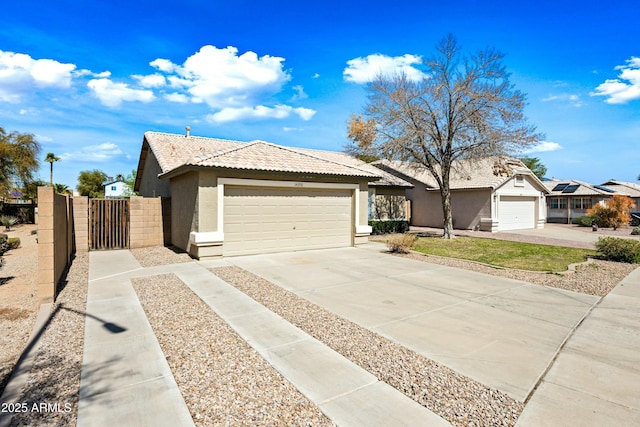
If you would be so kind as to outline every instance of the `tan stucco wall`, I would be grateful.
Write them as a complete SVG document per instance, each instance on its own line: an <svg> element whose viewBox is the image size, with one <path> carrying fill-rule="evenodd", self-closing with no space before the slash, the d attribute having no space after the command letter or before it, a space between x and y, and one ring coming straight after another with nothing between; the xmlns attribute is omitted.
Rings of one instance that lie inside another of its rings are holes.
<svg viewBox="0 0 640 427"><path fill-rule="evenodd" d="M452 190L451 201L454 228L461 229L478 229L482 217L491 217L491 191L484 189L479 190ZM444 219L443 213L441 196L439 191L423 191L421 194L415 191L411 205L411 224L417 226L442 227Z"/></svg>
<svg viewBox="0 0 640 427"><path fill-rule="evenodd" d="M141 181L139 191L140 196L149 197L171 197L171 190L169 180L165 179L159 179L158 176L162 171L158 162L154 154L149 149L141 177Z"/></svg>
<svg viewBox="0 0 640 427"><path fill-rule="evenodd" d="M196 215L198 200L198 173L192 172L171 179L170 183L172 196L171 203L171 232L172 244L181 249L188 251L189 235L191 231L197 231L198 224Z"/></svg>
<svg viewBox="0 0 640 427"><path fill-rule="evenodd" d="M217 176L215 173L208 171L203 171L198 174L198 184L199 190L197 208L198 224L197 229L192 231L204 232L221 231L223 230L217 230L218 193Z"/></svg>

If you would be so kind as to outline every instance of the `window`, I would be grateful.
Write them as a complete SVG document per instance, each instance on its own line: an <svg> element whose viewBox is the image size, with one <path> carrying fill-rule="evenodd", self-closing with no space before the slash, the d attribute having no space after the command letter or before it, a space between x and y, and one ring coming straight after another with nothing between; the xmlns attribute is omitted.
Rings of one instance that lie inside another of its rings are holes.
<svg viewBox="0 0 640 427"><path fill-rule="evenodd" d="M553 198L551 199L550 200L550 209L566 209L567 207L567 200L564 198Z"/></svg>
<svg viewBox="0 0 640 427"><path fill-rule="evenodd" d="M519 187L523 187L525 186L524 181L524 176L520 175L516 175L514 183L514 186Z"/></svg>
<svg viewBox="0 0 640 427"><path fill-rule="evenodd" d="M584 210L592 208L592 202L591 198L573 198L572 201L571 206L572 204L572 209Z"/></svg>
<svg viewBox="0 0 640 427"><path fill-rule="evenodd" d="M118 188L114 185L115 186L111 186L111 190L114 191L118 190L116 189Z"/></svg>

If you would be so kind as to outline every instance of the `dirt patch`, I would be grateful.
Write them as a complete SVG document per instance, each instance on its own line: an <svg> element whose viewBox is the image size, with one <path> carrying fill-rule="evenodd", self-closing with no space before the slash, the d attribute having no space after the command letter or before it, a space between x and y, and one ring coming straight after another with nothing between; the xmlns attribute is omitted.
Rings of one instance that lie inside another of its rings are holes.
<svg viewBox="0 0 640 427"><path fill-rule="evenodd" d="M0 394L3 390L14 366L27 343L36 318L39 302L37 288L37 236L31 232L38 226L32 224L14 225L10 231L0 230L10 237L20 237L21 247L9 251L3 256L4 262L0 270Z"/></svg>
<svg viewBox="0 0 640 427"><path fill-rule="evenodd" d="M32 311L20 308L10 307L2 307L0 310L0 320L4 320L11 321L28 318L32 313Z"/></svg>

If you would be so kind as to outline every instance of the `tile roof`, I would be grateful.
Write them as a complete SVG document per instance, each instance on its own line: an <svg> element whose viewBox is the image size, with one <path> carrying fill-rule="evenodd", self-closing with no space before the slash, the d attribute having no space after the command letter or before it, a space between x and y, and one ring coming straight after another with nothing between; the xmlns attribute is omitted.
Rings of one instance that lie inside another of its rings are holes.
<svg viewBox="0 0 640 427"><path fill-rule="evenodd" d="M614 189L610 189L607 191L608 187L596 186L582 181L574 180L552 180L542 182L549 191L549 196L601 196L610 197L616 193ZM567 185L571 187L572 191L568 192L566 190ZM566 186L557 187L561 184L566 184Z"/></svg>
<svg viewBox="0 0 640 427"><path fill-rule="evenodd" d="M616 191L621 194L636 198L640 196L640 184L633 183L629 182L623 182L615 180L610 180L601 184L601 185Z"/></svg>
<svg viewBox="0 0 640 427"><path fill-rule="evenodd" d="M388 178L389 185L411 186L404 181L387 177L374 167L345 154L326 151L287 147L261 141L244 142L229 140L153 132L146 132L144 138L153 152L164 174L185 166L213 167L246 170L299 173L308 173L326 175L358 177L366 178L372 181Z"/></svg>
<svg viewBox="0 0 640 427"><path fill-rule="evenodd" d="M412 188L413 185L404 180L376 167L373 164L364 162L350 155L343 152L338 152L318 150L305 148L290 148L294 150L313 155L321 156L321 157L335 162L354 166L376 175L380 176L380 179L375 181L370 182L370 186L380 187L387 186L391 186L408 188Z"/></svg>
<svg viewBox="0 0 640 427"><path fill-rule="evenodd" d="M454 162L450 177L450 183L451 189L473 189L488 188L495 189L501 186L516 174L523 174L535 176L522 162L516 159L501 157L488 157L483 159L473 160L465 160ZM410 163L394 161L380 161L373 164L384 169L394 170L427 186L428 189L438 189L438 184L429 171L425 168ZM534 180L538 181L537 176Z"/></svg>

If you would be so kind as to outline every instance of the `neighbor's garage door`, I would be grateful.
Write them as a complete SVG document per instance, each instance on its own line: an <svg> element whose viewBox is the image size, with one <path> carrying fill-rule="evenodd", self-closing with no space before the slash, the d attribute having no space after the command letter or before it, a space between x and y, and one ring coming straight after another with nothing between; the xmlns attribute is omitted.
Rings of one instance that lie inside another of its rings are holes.
<svg viewBox="0 0 640 427"><path fill-rule="evenodd" d="M350 190L331 190L225 186L224 203L224 238L223 255L234 255L352 246L351 232L352 226L352 202Z"/></svg>
<svg viewBox="0 0 640 427"><path fill-rule="evenodd" d="M501 231L505 230L526 229L535 228L535 198L514 197L500 196L499 219L498 229Z"/></svg>

